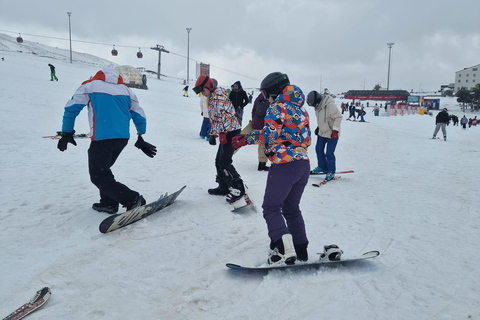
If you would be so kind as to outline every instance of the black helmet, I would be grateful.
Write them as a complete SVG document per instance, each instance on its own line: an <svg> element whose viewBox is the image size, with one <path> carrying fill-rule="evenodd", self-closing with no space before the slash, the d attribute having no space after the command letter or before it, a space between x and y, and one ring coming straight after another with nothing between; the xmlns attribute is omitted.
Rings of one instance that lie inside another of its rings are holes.
<svg viewBox="0 0 480 320"><path fill-rule="evenodd" d="M268 100L271 95L274 99L282 92L284 88L290 84L289 79L287 75L280 72L273 72L266 76L261 83L260 90L264 96Z"/></svg>
<svg viewBox="0 0 480 320"><path fill-rule="evenodd" d="M319 93L316 91L311 91L307 96L307 97L306 101L309 106L314 106L321 102L321 101L323 98L323 96Z"/></svg>

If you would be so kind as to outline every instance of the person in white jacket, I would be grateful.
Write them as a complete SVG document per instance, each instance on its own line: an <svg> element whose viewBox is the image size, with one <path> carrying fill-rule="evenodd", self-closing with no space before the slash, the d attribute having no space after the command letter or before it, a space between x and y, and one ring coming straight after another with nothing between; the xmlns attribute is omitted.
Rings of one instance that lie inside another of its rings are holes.
<svg viewBox="0 0 480 320"><path fill-rule="evenodd" d="M311 174L317 174L326 173L325 181L329 181L335 179L336 164L335 151L340 134L342 116L338 108L335 103L334 98L326 94L322 95L316 91L311 91L307 97L307 104L314 107L317 121L317 127L314 134L317 135L316 151L318 163L317 167L311 171Z"/></svg>

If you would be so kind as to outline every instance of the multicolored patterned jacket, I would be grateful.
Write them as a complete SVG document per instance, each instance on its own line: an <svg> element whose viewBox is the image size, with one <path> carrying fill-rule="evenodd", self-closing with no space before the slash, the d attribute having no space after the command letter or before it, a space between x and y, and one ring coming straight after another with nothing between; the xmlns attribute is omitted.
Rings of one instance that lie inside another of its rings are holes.
<svg viewBox="0 0 480 320"><path fill-rule="evenodd" d="M211 133L218 136L221 133L226 132L230 132L241 128L236 116L235 110L232 103L228 98L228 94L225 89L218 87L210 96L208 106L208 112L210 120L212 126Z"/></svg>
<svg viewBox="0 0 480 320"><path fill-rule="evenodd" d="M262 130L253 132L245 136L246 144L266 144L266 149L265 153L269 159L274 164L280 164L298 160L305 160L309 161L307 149L311 144L311 134L309 122L309 115L303 106L305 97L301 89L293 85L289 85L284 90L270 106L265 117L265 126Z"/></svg>

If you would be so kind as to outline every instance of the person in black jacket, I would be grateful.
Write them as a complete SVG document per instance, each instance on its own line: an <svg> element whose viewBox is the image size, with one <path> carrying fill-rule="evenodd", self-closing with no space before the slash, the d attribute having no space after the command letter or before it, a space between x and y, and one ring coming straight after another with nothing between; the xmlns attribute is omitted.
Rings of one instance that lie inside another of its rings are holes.
<svg viewBox="0 0 480 320"><path fill-rule="evenodd" d="M241 127L242 124L242 120L243 116L244 108L249 102L249 100L247 94L243 89L241 85L240 81L236 81L232 86L232 90L229 96L229 98L235 108L236 116L240 124Z"/></svg>
<svg viewBox="0 0 480 320"><path fill-rule="evenodd" d="M51 74L51 80L49 81L53 81L55 79L57 82L58 80L58 78L56 76L55 68L52 64L48 64L49 68L50 66Z"/></svg>
<svg viewBox="0 0 480 320"><path fill-rule="evenodd" d="M444 108L442 111L437 114L436 119L436 127L434 131L432 139L436 139L436 136L441 127L443 135L444 137L445 142L446 140L446 128L447 124L449 121L449 116L447 108Z"/></svg>

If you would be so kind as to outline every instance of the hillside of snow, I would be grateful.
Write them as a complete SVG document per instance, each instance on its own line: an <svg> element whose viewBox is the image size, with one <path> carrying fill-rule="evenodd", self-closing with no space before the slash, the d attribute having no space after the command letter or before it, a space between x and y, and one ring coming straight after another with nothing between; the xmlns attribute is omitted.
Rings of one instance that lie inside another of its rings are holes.
<svg viewBox="0 0 480 320"><path fill-rule="evenodd" d="M69 64L69 51L32 44L15 44L0 36L0 99L1 123L0 130L0 316L5 316L27 301L40 288L47 286L53 291L50 300L27 319L399 319L480 319L480 274L479 270L480 210L478 204L478 161L480 154L480 128L447 127L448 141L430 139L435 126L435 117L415 115L391 117L374 117L371 108L367 110L366 123L344 121L336 153L338 170L356 170L321 188L310 186L322 178L312 176L300 203L310 243L310 259L316 259L324 244L335 243L343 249L345 258L373 250L381 251L378 258L345 266L252 273L232 271L224 266L228 262L250 265L263 264L267 258L269 241L261 207L267 173L257 171L257 146L243 147L234 157L234 164L244 180L257 209L231 213L223 197L208 196L207 189L216 186L214 160L217 149L198 137L202 120L198 99L191 90L189 98L182 97L182 83L148 79L149 90L134 89L147 116L145 140L157 146L158 154L151 160L129 142L112 169L117 180L138 191L149 201L188 186L173 205L141 221L109 234L101 234L97 228L107 214L95 212L90 206L99 200L98 191L89 179L87 164L88 139L77 139L78 146L69 145L65 152L58 151L55 140L42 138L61 129L63 107L80 84L110 62L83 53L74 53L75 63ZM77 134L89 132L87 113L84 109L75 122ZM454 99L442 98L442 107L459 116L464 115ZM50 82L49 62L56 66L58 82ZM313 145L309 150L312 168L316 166L315 149ZM245 109L244 124L250 120L251 106ZM308 107L313 128L317 125L312 108ZM467 117L478 115L467 110ZM305 95L312 88L303 88ZM295 84L295 74L289 74Z"/></svg>

